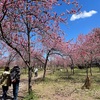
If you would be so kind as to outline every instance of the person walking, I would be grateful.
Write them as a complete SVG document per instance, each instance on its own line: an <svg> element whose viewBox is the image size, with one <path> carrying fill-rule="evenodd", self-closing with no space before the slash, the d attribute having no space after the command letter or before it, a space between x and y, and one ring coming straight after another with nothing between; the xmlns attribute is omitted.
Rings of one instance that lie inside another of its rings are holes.
<svg viewBox="0 0 100 100"><path fill-rule="evenodd" d="M13 67L10 72L11 80L13 87L13 99L16 100L17 100L19 87L20 79L20 69L18 65L17 65Z"/></svg>
<svg viewBox="0 0 100 100"><path fill-rule="evenodd" d="M34 69L35 77L39 76L38 75L38 68L36 68Z"/></svg>
<svg viewBox="0 0 100 100"><path fill-rule="evenodd" d="M2 100L6 100L7 96L7 92L9 88L10 85L11 87L11 81L10 74L9 67L5 67L4 71L0 77L0 84L2 84L2 89L3 93L2 96Z"/></svg>

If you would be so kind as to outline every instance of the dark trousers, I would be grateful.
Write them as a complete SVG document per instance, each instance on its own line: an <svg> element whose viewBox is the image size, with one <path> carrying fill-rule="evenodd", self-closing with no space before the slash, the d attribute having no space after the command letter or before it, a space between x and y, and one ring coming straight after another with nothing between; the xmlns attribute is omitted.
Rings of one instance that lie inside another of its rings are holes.
<svg viewBox="0 0 100 100"><path fill-rule="evenodd" d="M38 75L37 71L36 73L35 71L35 77L39 76Z"/></svg>
<svg viewBox="0 0 100 100"><path fill-rule="evenodd" d="M8 86L2 86L3 95L2 96L3 99L6 100L8 88Z"/></svg>
<svg viewBox="0 0 100 100"><path fill-rule="evenodd" d="M13 82L13 92L14 100L17 100L18 93L19 87L19 82L15 82L14 84Z"/></svg>

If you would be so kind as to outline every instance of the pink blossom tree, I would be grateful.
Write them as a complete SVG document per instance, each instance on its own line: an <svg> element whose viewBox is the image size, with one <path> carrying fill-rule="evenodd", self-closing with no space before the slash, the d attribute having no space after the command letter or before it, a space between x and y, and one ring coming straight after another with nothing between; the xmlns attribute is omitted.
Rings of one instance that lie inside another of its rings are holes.
<svg viewBox="0 0 100 100"><path fill-rule="evenodd" d="M46 37L42 37L43 51L44 49L45 57L44 68L43 81L45 79L46 69L48 60L50 56L57 54L57 55L61 55L62 57L62 54L61 53L64 46L63 36L61 37L55 33L51 33L53 34L48 34L44 36Z"/></svg>
<svg viewBox="0 0 100 100"><path fill-rule="evenodd" d="M70 2L70 0L64 0L61 2L56 1L58 0L37 0L39 1L31 0L0 0L0 39L4 42L15 51L17 52L26 64L28 68L28 91L30 94L31 90L31 53L31 49L32 45L34 49L34 47L32 43L36 40L34 39L38 37L36 36L39 35L43 37L51 31L52 31L56 33L58 32L56 31L60 31L59 24L59 23L67 21L66 20L66 18L62 16L66 16L66 13L70 13L70 14L75 13L80 9L76 0L74 2ZM63 6L63 4L65 4L67 8L67 5L72 4L76 7L72 9L70 10L72 11L66 11L65 9L65 13L58 14L57 12L53 10L53 7L59 6ZM53 24L57 27L56 28L52 28ZM23 55L23 51L24 53L26 55Z"/></svg>
<svg viewBox="0 0 100 100"><path fill-rule="evenodd" d="M91 69L92 63L97 57L98 59L98 55L100 55L100 42L99 44L100 38L100 34L99 36L100 32L100 29L98 28L91 31L91 32L86 35L80 35L78 38L78 48L76 54L80 56L76 56L80 58L78 58L78 63L80 60L82 65L83 64L86 68L86 73L87 75L85 83L83 86L83 87L90 88L90 81L88 73L88 68L90 68L90 72L92 76L92 70Z"/></svg>

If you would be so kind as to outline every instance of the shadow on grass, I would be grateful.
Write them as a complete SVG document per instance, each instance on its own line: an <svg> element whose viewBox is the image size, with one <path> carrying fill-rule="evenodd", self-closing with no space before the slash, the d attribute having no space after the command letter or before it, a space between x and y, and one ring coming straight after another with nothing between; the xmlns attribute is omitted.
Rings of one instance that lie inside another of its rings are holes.
<svg viewBox="0 0 100 100"><path fill-rule="evenodd" d="M43 81L43 78L41 77L39 77L37 78L33 80L32 81L33 84L35 81L35 83L39 83Z"/></svg>
<svg viewBox="0 0 100 100"><path fill-rule="evenodd" d="M34 91L33 91L29 94L27 93L25 97L22 99L20 100L38 100L38 96L36 95Z"/></svg>
<svg viewBox="0 0 100 100"><path fill-rule="evenodd" d="M52 82L56 81L55 80L51 78L45 77L45 79L44 81L42 77L40 77L38 78L32 82L36 82L34 83L38 84L42 82L47 83Z"/></svg>
<svg viewBox="0 0 100 100"><path fill-rule="evenodd" d="M12 100L14 99L10 96L7 96L5 100ZM21 98L18 100L23 100L24 97L22 96L18 96L18 98ZM0 96L0 100L2 100L2 96Z"/></svg>
<svg viewBox="0 0 100 100"><path fill-rule="evenodd" d="M100 74L98 75L92 75L91 77L92 81L96 82L96 83L100 84Z"/></svg>
<svg viewBox="0 0 100 100"><path fill-rule="evenodd" d="M84 79L80 79L76 78L76 79L72 76L67 77L63 76L61 77L60 77L57 79L60 83L62 81L74 83L84 83L84 81L85 77Z"/></svg>
<svg viewBox="0 0 100 100"><path fill-rule="evenodd" d="M100 83L100 80L96 80L97 83Z"/></svg>
<svg viewBox="0 0 100 100"><path fill-rule="evenodd" d="M46 83L51 82L63 82L63 81L67 82L68 80L68 82L77 83L84 83L84 82L86 78L86 73L80 73L82 72L76 73L74 75L70 73L62 72L58 71L53 74L48 75L50 76L46 76L44 81L42 79L42 77L38 77L32 81L32 83L35 82L37 84L41 82L44 82ZM99 83L100 83L100 78L95 76L95 75L91 76L90 76L94 82Z"/></svg>
<svg viewBox="0 0 100 100"><path fill-rule="evenodd" d="M21 98L18 100L23 100L25 98L22 96L18 96L18 98Z"/></svg>
<svg viewBox="0 0 100 100"><path fill-rule="evenodd" d="M7 96L6 100L12 100L14 99L10 96ZM2 96L0 96L0 100L2 100Z"/></svg>
<svg viewBox="0 0 100 100"><path fill-rule="evenodd" d="M45 83L60 82L68 82L66 81L70 82L69 81L73 83L80 83L85 81L83 80L84 81L73 78L75 77L69 76L70 77L65 76L60 76L55 78L49 77L45 77L45 80L41 79L43 78L38 78L31 83L35 83L38 84L42 82Z"/></svg>
<svg viewBox="0 0 100 100"><path fill-rule="evenodd" d="M86 77L86 75L80 73L70 74L72 73L66 74L66 72L62 72L61 74L58 74L58 78L59 80L68 81L76 83L79 83L84 82L84 81Z"/></svg>
<svg viewBox="0 0 100 100"><path fill-rule="evenodd" d="M100 97L99 97L94 98L100 100Z"/></svg>

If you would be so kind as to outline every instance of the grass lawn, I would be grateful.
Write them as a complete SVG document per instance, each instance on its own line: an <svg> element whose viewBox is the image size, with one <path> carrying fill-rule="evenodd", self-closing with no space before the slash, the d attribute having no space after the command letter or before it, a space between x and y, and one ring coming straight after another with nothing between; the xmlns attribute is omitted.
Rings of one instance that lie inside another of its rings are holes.
<svg viewBox="0 0 100 100"><path fill-rule="evenodd" d="M25 95L23 87L26 88L27 86L27 82L26 82L28 78L28 75L26 74L21 74L21 80L27 79L26 80L26 81L21 82L24 84L21 87L21 92L19 92L19 96L22 92L24 93L24 97L26 97L22 100L100 100L100 72L98 68L92 68L92 75L93 73L92 77L89 72L89 76L91 81L91 88L89 89L81 89L81 88L83 85L85 81L86 77L86 71L85 69L79 70L81 69L75 69L75 73L76 74L72 75L70 70L69 68L69 73L64 69L62 71L58 70L53 74L54 73L50 73L46 75L46 77L45 81L42 81L40 76L42 76L43 72L44 71L39 71L39 73L38 73L40 78L39 78L33 82L32 86L33 92L30 96L26 94L27 95ZM2 70L1 69L0 72L0 76L2 72ZM33 74L33 78L34 80L34 76ZM0 86L1 88L1 84ZM69 75L69 78L68 76Z"/></svg>
<svg viewBox="0 0 100 100"><path fill-rule="evenodd" d="M68 79L67 74L65 70L61 71L57 71L53 74L51 74L47 75L45 81L41 81L40 79L34 82L33 87L32 87L35 94L38 98L37 100L100 100L100 74L99 69L95 68L92 68L93 76L90 76L89 74L91 81L91 88L89 89L81 89L81 88L84 83L86 76L85 69L79 70L81 69L75 69L75 73L74 75L70 75ZM70 71L69 72L70 74Z"/></svg>

